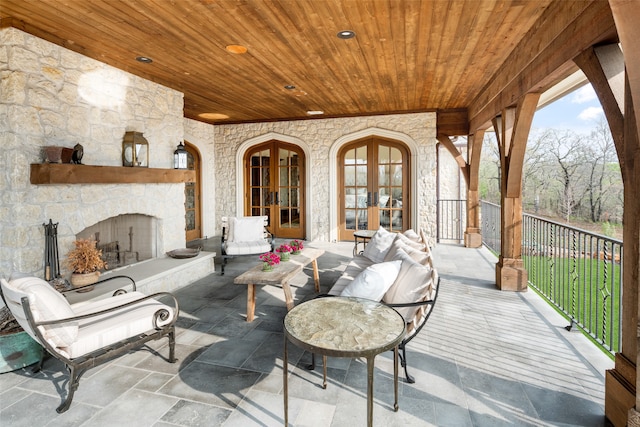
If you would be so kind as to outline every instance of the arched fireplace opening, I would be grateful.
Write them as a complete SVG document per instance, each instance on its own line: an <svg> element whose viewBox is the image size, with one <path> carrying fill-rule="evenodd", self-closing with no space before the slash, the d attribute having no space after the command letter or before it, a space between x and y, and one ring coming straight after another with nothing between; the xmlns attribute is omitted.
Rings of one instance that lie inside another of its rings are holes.
<svg viewBox="0 0 640 427"><path fill-rule="evenodd" d="M157 218L142 214L124 214L106 219L86 228L75 236L79 239L92 239L97 241L97 247L102 250L103 259L106 261L108 270L132 264L152 258L157 257Z"/></svg>

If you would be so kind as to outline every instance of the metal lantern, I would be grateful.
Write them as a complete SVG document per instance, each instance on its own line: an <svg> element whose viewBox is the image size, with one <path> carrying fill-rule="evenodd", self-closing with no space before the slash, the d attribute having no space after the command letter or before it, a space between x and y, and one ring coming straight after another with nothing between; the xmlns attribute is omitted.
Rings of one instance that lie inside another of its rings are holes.
<svg viewBox="0 0 640 427"><path fill-rule="evenodd" d="M187 169L187 152L182 142L181 141L177 148L174 152L174 169Z"/></svg>
<svg viewBox="0 0 640 427"><path fill-rule="evenodd" d="M123 140L123 145L122 158L123 166L134 167L148 167L149 151L148 141L144 137L142 133L138 132L126 131Z"/></svg>

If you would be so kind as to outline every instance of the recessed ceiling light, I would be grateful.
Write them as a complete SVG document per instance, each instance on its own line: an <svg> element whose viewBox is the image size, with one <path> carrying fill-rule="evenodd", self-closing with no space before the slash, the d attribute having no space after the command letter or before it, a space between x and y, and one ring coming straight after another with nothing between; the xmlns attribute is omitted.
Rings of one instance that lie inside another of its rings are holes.
<svg viewBox="0 0 640 427"><path fill-rule="evenodd" d="M137 61L142 63L146 63L148 64L153 62L153 60L151 58L143 56L139 56L135 58Z"/></svg>
<svg viewBox="0 0 640 427"><path fill-rule="evenodd" d="M337 37L341 39L349 39L355 37L355 32L351 30L344 30L337 33Z"/></svg>
<svg viewBox="0 0 640 427"><path fill-rule="evenodd" d="M292 90L296 88L294 85L285 85L284 88L288 90Z"/></svg>
<svg viewBox="0 0 640 427"><path fill-rule="evenodd" d="M311 110L306 112L307 115L323 115L324 113L324 111L316 110Z"/></svg>
<svg viewBox="0 0 640 427"><path fill-rule="evenodd" d="M240 45L227 45L225 48L228 52L236 54L243 54L247 52L248 51L247 47Z"/></svg>
<svg viewBox="0 0 640 427"><path fill-rule="evenodd" d="M219 120L228 119L229 117L228 115L220 113L200 113L202 114L198 114L198 117L208 120Z"/></svg>

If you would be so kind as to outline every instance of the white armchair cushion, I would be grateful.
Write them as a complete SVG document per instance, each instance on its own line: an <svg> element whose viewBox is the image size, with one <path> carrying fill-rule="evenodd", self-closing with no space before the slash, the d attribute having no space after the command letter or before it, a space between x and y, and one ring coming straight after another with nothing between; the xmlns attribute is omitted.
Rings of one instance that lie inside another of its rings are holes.
<svg viewBox="0 0 640 427"><path fill-rule="evenodd" d="M380 227L367 244L363 252L364 256L377 263L383 262L386 255L395 239L396 233L392 233L381 227Z"/></svg>
<svg viewBox="0 0 640 427"><path fill-rule="evenodd" d="M73 359L98 349L128 338L150 331L154 329L153 321L154 313L162 308L167 309L170 315L165 321L158 320L158 327L170 323L175 315L173 308L151 298L106 314L80 320L77 339L68 347L59 349L65 356ZM130 292L124 294L94 301L75 304L71 306L75 316L93 313L127 303L145 297L141 292Z"/></svg>
<svg viewBox="0 0 640 427"><path fill-rule="evenodd" d="M235 217L231 219L229 242L251 242L264 240L264 218L261 216L257 216L253 217Z"/></svg>
<svg viewBox="0 0 640 427"><path fill-rule="evenodd" d="M62 294L57 291L48 283L42 279L35 277L21 277L2 284L10 289L8 300L17 299L13 302L21 307L18 309L24 313L20 303L22 297L27 296L34 321L38 322L56 320L73 317L74 314L69 304ZM78 322L69 322L61 325L43 325L40 329L45 339L51 343L54 347L65 347L74 342L78 334ZM24 322L27 323L23 313ZM15 311L12 311L15 317Z"/></svg>
<svg viewBox="0 0 640 427"><path fill-rule="evenodd" d="M255 254L267 252L271 252L271 245L264 239L262 240L246 242L225 242L225 248L226 254L231 255L240 255Z"/></svg>
<svg viewBox="0 0 640 427"><path fill-rule="evenodd" d="M363 270L356 278L343 289L340 295L345 296L364 298L376 301L380 301L390 287L396 279L400 271L401 261L395 261L385 262L372 265Z"/></svg>

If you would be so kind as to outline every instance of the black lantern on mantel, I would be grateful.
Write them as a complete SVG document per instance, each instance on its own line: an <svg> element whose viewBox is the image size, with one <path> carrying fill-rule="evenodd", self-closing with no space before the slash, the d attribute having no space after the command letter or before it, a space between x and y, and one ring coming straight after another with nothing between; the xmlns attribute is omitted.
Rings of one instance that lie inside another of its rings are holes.
<svg viewBox="0 0 640 427"><path fill-rule="evenodd" d="M123 147L122 158L123 166L132 167L148 167L149 151L148 141L144 138L143 134L139 132L126 131L123 140Z"/></svg>
<svg viewBox="0 0 640 427"><path fill-rule="evenodd" d="M174 152L174 169L187 169L187 152L182 142L181 141L177 148Z"/></svg>

